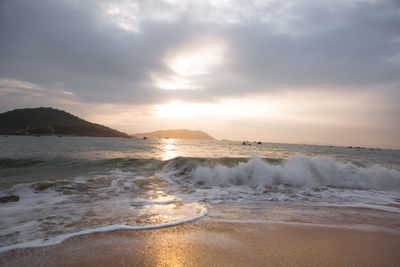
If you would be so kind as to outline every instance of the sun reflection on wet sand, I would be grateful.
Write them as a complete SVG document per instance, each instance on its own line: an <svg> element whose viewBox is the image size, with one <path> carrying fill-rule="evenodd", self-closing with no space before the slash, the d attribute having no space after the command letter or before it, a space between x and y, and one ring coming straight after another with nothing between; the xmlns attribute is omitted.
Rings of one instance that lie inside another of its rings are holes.
<svg viewBox="0 0 400 267"><path fill-rule="evenodd" d="M169 228L164 228L159 231L155 231L146 233L149 241L149 246L134 247L139 250L140 254L145 256L145 261L142 263L146 266L194 266L200 260L197 260L198 256L195 249L200 242L201 245L202 236L190 231L185 231L186 227L181 225L181 226ZM191 226L189 229L193 229Z"/></svg>
<svg viewBox="0 0 400 267"><path fill-rule="evenodd" d="M177 146L176 141L175 139L162 139L161 144L161 154L162 160L167 160L172 159L178 156Z"/></svg>
<svg viewBox="0 0 400 267"><path fill-rule="evenodd" d="M156 190L154 191L149 191L147 197L140 197L130 200L131 209L135 215L128 221L127 225L134 226L144 226L148 227L155 226L164 227L187 222L199 219L208 213L208 209L202 204L194 202L184 202L181 198L176 196L172 193L168 193L161 190Z"/></svg>
<svg viewBox="0 0 400 267"><path fill-rule="evenodd" d="M177 204L173 203L181 200L181 199L173 195L168 194L160 189L155 191L151 191L151 195L147 198L141 198L135 199L133 209L138 209L138 206L141 206L138 216L131 223L135 225L153 225L169 223L173 222L174 220L178 220L182 219L177 211Z"/></svg>

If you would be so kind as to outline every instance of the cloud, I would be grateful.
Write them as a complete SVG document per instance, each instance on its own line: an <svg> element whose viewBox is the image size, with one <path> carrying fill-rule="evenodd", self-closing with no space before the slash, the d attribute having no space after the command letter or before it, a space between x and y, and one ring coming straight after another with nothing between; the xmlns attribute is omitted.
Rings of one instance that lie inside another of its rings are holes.
<svg viewBox="0 0 400 267"><path fill-rule="evenodd" d="M108 101L113 102L128 99L134 102L140 102L157 98L154 91L148 84L148 79L151 72L160 71L165 68L161 60L165 50L176 42L180 34L178 30L174 31L176 36L170 38L167 32L172 32L171 25L159 25L156 30L149 30L142 34L138 35L107 24L98 13L102 9L90 1L78 4L71 1L17 1L1 3L1 14L0 29L3 40L0 45L1 55L0 71L3 76L15 79L29 81L50 89L54 83L63 84L81 98L86 101ZM150 25L143 28L155 27Z"/></svg>
<svg viewBox="0 0 400 267"><path fill-rule="evenodd" d="M256 92L268 92L284 89L296 90L314 88L320 90L379 88L400 84L399 46L400 11L399 4L395 1L223 1L137 1L26 1L4 1L0 5L0 30L2 37L0 48L0 72L3 77L35 83L51 90L54 84L65 84L65 90L72 92L84 101L110 102L153 103L173 99L209 101L215 97ZM199 35L204 39L225 41L227 48L224 57L224 63L210 73L198 64L185 66L181 64L181 70L177 72L165 58L177 49L190 45L199 40ZM155 80L155 76L189 89L186 93L162 90ZM197 71L204 72L197 75L181 75Z"/></svg>

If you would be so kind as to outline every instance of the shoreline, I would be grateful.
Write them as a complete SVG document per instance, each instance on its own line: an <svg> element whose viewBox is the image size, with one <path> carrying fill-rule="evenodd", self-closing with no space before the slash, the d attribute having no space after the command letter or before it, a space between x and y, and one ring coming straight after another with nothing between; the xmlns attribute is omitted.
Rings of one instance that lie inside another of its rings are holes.
<svg viewBox="0 0 400 267"><path fill-rule="evenodd" d="M116 138L133 139L137 139L137 138L130 136L125 137L123 136L96 136L82 135L78 135L60 134L0 134L0 136L5 137L25 136L36 137L92 137L111 138Z"/></svg>
<svg viewBox="0 0 400 267"><path fill-rule="evenodd" d="M220 222L205 220L196 221L164 228L148 230L120 230L87 234L69 238L57 244L44 247L16 249L0 253L0 266L35 266L44 265L73 266L77 265L94 266L124 265L167 266L175 265L190 266L260 266L264 265L283 266L299 266L322 265L326 266L357 265L392 266L400 264L400 255L397 250L400 245L400 234L373 230L326 227L322 225L302 225L259 222Z"/></svg>

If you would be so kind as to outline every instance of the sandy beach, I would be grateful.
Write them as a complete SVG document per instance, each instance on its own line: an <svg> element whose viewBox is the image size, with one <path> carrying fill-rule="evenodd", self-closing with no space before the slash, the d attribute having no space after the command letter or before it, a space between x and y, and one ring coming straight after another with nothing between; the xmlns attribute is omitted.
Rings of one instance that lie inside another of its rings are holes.
<svg viewBox="0 0 400 267"><path fill-rule="evenodd" d="M2 266L321 266L400 266L400 254L397 250L400 246L400 234L374 231L364 231L340 228L272 223L233 223L201 221L161 229L137 231L118 231L85 235L68 239L57 245L39 248L18 249L0 254L0 262Z"/></svg>

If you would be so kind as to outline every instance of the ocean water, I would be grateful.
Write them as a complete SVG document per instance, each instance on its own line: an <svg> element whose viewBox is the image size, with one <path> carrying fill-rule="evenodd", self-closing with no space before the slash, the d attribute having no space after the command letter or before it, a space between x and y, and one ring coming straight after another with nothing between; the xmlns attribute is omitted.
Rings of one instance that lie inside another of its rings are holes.
<svg viewBox="0 0 400 267"><path fill-rule="evenodd" d="M171 226L196 220L205 220L218 222L275 223L314 225L400 233L400 150L394 150L266 143L260 144L243 145L239 142L162 139L125 139L119 138L10 136L0 138L0 197L13 195L20 197L17 202L0 203L0 253L14 248L43 246L57 243L69 237L99 231L108 231L117 229L138 230Z"/></svg>

